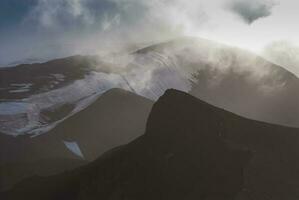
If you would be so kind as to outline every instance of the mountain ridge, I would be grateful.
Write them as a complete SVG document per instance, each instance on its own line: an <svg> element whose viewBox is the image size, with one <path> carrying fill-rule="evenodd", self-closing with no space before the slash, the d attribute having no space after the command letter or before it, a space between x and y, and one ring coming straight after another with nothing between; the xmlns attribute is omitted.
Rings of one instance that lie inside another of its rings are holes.
<svg viewBox="0 0 299 200"><path fill-rule="evenodd" d="M48 187L41 186L35 190L43 191L43 194L34 192L30 198L61 199L66 198L95 199L99 198L112 199L173 199L220 199L225 200L234 198L238 200L255 197L256 199L269 197L275 200L286 199L295 200L297 195L296 187L299 183L296 174L299 164L296 158L299 156L298 146L299 140L298 129L265 123L247 119L213 106L186 93L175 90L168 90L155 104L149 117L145 134L127 145L114 149L90 164L66 174L56 175L49 179L38 179ZM31 191L30 187L24 187L24 182L12 191L16 194ZM59 191L50 189L60 179ZM29 180L33 186L36 180ZM7 199L18 199L17 196L12 197ZM292 187L288 184L292 182Z"/></svg>

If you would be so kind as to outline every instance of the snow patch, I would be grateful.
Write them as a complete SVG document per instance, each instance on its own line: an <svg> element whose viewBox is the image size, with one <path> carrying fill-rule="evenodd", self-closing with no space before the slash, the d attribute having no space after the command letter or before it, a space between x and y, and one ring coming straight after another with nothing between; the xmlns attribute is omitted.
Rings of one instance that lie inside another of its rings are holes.
<svg viewBox="0 0 299 200"><path fill-rule="evenodd" d="M10 87L13 89L8 92L10 93L20 93L29 92L31 88L34 85L31 83L22 83L16 84L17 83L13 84L10 84Z"/></svg>
<svg viewBox="0 0 299 200"><path fill-rule="evenodd" d="M78 144L76 143L78 142L74 142L64 141L63 142L68 149L73 153L79 157L82 157L80 158L84 159L84 156Z"/></svg>

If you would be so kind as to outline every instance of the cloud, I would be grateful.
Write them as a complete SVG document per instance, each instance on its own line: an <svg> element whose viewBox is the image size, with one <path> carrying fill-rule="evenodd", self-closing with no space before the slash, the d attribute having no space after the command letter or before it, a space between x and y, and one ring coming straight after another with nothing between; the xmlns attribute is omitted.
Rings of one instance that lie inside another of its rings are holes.
<svg viewBox="0 0 299 200"><path fill-rule="evenodd" d="M94 5L96 1L86 0L38 0L37 4L34 6L28 16L26 17L25 22L27 24L33 24L39 26L39 28L54 29L62 28L66 29L71 27L76 28L83 26L93 25L96 24L97 17L97 8L100 13L109 6L107 1L102 1L102 5Z"/></svg>
<svg viewBox="0 0 299 200"><path fill-rule="evenodd" d="M138 28L139 31L144 30L156 29L158 31L165 31L166 28L170 31L176 30L180 27L186 29L192 26L199 26L204 22L205 15L200 2L193 0L187 3L182 0L154 0L150 1L142 0L69 0L38 0L38 4L33 8L31 14L26 18L27 22L35 24L43 28L49 28L51 29L60 28L64 30L71 27L79 28L86 27L89 29L101 29L105 31L115 28L122 29L128 28L126 29Z"/></svg>
<svg viewBox="0 0 299 200"><path fill-rule="evenodd" d="M0 67L18 61L30 60L43 61L75 54L105 54L111 51L125 51L126 46L135 47L141 47L140 44L144 45L186 35L191 36L202 37L221 42L226 44L248 49L258 53L267 44L273 41L289 38L298 43L299 28L294 21L299 15L296 9L299 5L298 1L290 0L281 0L274 13L273 7L277 4L271 2L279 0L213 0L209 1L197 0L81 0L22 0L22 4L17 0L0 0L0 7L0 62ZM266 20L260 20L253 27L247 25L269 15L272 15ZM242 23L242 19L247 23Z"/></svg>
<svg viewBox="0 0 299 200"><path fill-rule="evenodd" d="M297 46L288 41L276 41L266 46L263 52L263 56L267 59L274 63L279 65L285 68L299 77L299 46Z"/></svg>
<svg viewBox="0 0 299 200"><path fill-rule="evenodd" d="M229 10L236 14L243 19L246 23L251 24L257 20L263 18L270 16L272 14L272 10L275 5L276 5L273 1L267 0L232 0L228 5Z"/></svg>
<svg viewBox="0 0 299 200"><path fill-rule="evenodd" d="M11 33L1 34L0 41L1 45L0 50L0 60L1 64L25 60L28 58L38 58L42 61L65 56L77 54L104 54L114 51L120 51L127 46L150 43L169 39L183 35L185 31L194 27L198 28L206 21L206 16L201 5L197 0L193 0L187 3L183 0L154 0L150 1L144 0L42 0L36 0L27 15L23 17L22 21ZM18 41L16 45L8 41Z"/></svg>

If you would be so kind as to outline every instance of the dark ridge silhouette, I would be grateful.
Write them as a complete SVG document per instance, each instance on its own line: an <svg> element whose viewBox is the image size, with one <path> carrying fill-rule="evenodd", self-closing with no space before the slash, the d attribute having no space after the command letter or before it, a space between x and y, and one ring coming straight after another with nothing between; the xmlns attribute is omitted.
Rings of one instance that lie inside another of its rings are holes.
<svg viewBox="0 0 299 200"><path fill-rule="evenodd" d="M0 179L9 179L10 175L4 172L11 170L12 177L19 176L19 179L13 177L11 183L33 174L42 164L38 162L46 161L46 163L53 162L49 167L49 171L56 166L60 166L62 171L73 163L74 167L78 166L76 163L91 161L95 159L108 150L121 145L126 144L142 134L145 130L146 122L148 115L153 104L153 102L147 99L126 91L119 89L112 89L101 96L93 103L85 109L67 119L49 132L45 134L32 138L27 135L15 137L0 134L0 173L3 174ZM64 141L76 142L80 148L84 156L84 161L65 147ZM24 166L25 170L17 166L6 168L15 164ZM49 175L49 173L37 173L37 175ZM70 161L68 164L63 165L59 163ZM55 117L55 113L51 114ZM3 187L6 185L3 182Z"/></svg>
<svg viewBox="0 0 299 200"><path fill-rule="evenodd" d="M157 136L162 138L163 143L172 143L167 139L161 137L162 133L169 132L169 134L174 134L179 130L187 135L183 138L187 141L190 131L199 132L203 134L213 134L218 135L228 142L238 146L245 147L253 153L253 157L244 172L245 182L244 188L235 199L268 199L279 200L283 199L294 200L298 198L299 192L297 188L299 187L299 129L292 128L260 122L243 118L229 112L210 106L195 98L185 93L181 93L170 89L158 102L154 107L151 116L155 114L155 110L160 104L160 113L158 118L150 117L147 127L156 127L151 133L151 137L155 132ZM178 137L172 141L175 142L180 139ZM163 129L164 126L172 128L170 129ZM195 140L191 136L189 140ZM229 170L226 175L229 175Z"/></svg>
<svg viewBox="0 0 299 200"><path fill-rule="evenodd" d="M232 199L244 188L244 168L248 163L252 155L245 145L236 145L219 135L225 125L221 118L226 116L241 120L247 120L216 108L189 95L175 90L169 90L155 103L148 120L145 134L132 142L108 152L92 163L73 171L45 178L39 177L33 177L17 184L15 188L2 194L2 199L19 199L25 196L29 199L116 199L146 200L169 199L179 200L184 199L221 199L225 200Z"/></svg>

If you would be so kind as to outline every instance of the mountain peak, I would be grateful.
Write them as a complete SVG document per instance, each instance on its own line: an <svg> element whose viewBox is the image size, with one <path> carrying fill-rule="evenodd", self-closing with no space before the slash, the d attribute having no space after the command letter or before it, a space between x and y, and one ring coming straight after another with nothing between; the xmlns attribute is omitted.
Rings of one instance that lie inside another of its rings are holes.
<svg viewBox="0 0 299 200"><path fill-rule="evenodd" d="M167 103L181 103L176 101L187 101L191 103L192 102L196 102L198 104L202 104L204 106L209 106L213 107L213 106L195 97L194 97L187 93L179 90L173 89L167 89L164 94L161 96L159 100L162 101L170 101ZM186 107L186 104L182 104L182 106Z"/></svg>
<svg viewBox="0 0 299 200"><path fill-rule="evenodd" d="M181 130L181 132L185 137L189 135L190 138L194 138L194 134L201 135L211 132L216 133L220 132L221 128L221 122L223 120L221 115L216 114L220 109L215 107L188 94L184 92L173 89L168 89L159 99L154 105L149 117L147 124L148 130L147 134L153 134L162 137L161 134L167 134L167 131L172 137L174 132L179 133L180 128L184 126L184 130ZM214 125L216 121L218 124Z"/></svg>

